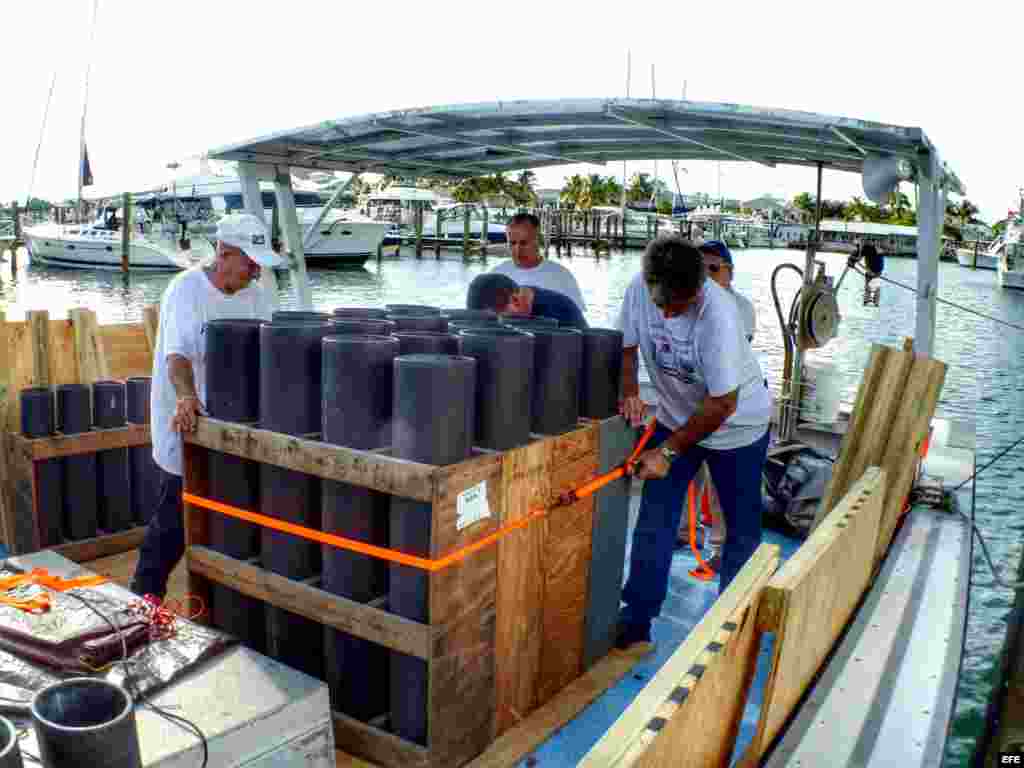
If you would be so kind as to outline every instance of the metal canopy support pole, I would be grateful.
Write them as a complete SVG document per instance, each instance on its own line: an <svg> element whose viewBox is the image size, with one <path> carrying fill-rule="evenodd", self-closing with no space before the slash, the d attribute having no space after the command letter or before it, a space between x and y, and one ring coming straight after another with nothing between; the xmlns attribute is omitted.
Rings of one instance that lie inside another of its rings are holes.
<svg viewBox="0 0 1024 768"><path fill-rule="evenodd" d="M285 246L290 255L289 266L294 282L299 309L312 310L311 293L306 270L306 263L300 226L298 221L291 181L290 170L287 166L276 166L274 179L277 204L280 211L282 231L285 239Z"/></svg>
<svg viewBox="0 0 1024 768"><path fill-rule="evenodd" d="M273 234L266 221L261 190L259 184L261 175L265 176L272 172L272 169L243 162L238 162L238 170L245 211L257 217L268 229L271 239ZM261 274L261 282L272 297L272 305L275 310L279 307L278 287L276 276L272 269L262 269Z"/></svg>
<svg viewBox="0 0 1024 768"><path fill-rule="evenodd" d="M941 170L938 166L936 157L932 154L923 165L920 181L918 221L919 234L917 248L918 263L917 274L917 290L914 350L917 354L928 356L933 355L936 315L940 232L944 217L945 203L945 192L940 182Z"/></svg>
<svg viewBox="0 0 1024 768"><path fill-rule="evenodd" d="M794 334L794 346L788 395L784 395L782 402L780 438L783 443L792 440L795 433L803 400L802 391L803 386L802 377L804 362L804 351L801 343L802 339L800 328L803 311L803 302L813 284L815 260L820 240L820 225L822 210L822 188L823 164L818 162L815 220L815 228L806 252L802 292L798 300L800 305L796 315L796 328L792 329Z"/></svg>

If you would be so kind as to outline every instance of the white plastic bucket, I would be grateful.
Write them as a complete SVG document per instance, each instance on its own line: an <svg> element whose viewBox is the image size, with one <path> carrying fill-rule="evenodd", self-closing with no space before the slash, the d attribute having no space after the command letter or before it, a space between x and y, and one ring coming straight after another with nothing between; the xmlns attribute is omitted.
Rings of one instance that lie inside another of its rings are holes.
<svg viewBox="0 0 1024 768"><path fill-rule="evenodd" d="M827 424L835 423L839 417L841 401L841 374L834 364L822 362L806 362L804 366L802 387L804 394L800 414L801 420Z"/></svg>

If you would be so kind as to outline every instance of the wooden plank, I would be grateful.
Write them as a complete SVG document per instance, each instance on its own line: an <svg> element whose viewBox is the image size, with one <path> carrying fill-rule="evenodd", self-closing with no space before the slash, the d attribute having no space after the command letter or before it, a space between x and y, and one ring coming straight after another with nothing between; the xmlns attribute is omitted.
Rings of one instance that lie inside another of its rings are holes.
<svg viewBox="0 0 1024 768"><path fill-rule="evenodd" d="M760 591L756 586L749 594L750 599L733 613L698 657L695 664L658 710L640 737L617 765L621 768L632 766L647 768L703 768L707 766L728 766L735 744L758 658L758 636L755 618ZM767 581L769 573L763 571L759 586Z"/></svg>
<svg viewBox="0 0 1024 768"><path fill-rule="evenodd" d="M507 534L498 544L497 656L502 662L497 666L495 736L502 734L535 708L543 631L543 581L539 576L542 572L543 529L539 521ZM550 443L541 441L506 452L503 461L504 525L526 517L536 508L546 506L551 496L548 469L550 462Z"/></svg>
<svg viewBox="0 0 1024 768"><path fill-rule="evenodd" d="M406 741L394 735L335 711L332 715L336 747L340 749L365 758L375 764L392 768L431 768L430 752L424 748Z"/></svg>
<svg viewBox="0 0 1024 768"><path fill-rule="evenodd" d="M614 646L620 606L625 564L624 560L628 527L630 490L630 478L623 478L607 486L597 493L595 502L583 660L583 669L588 669L604 657ZM599 426L599 473L604 473L623 463L631 451L638 437L637 432L621 416L604 420Z"/></svg>
<svg viewBox="0 0 1024 768"><path fill-rule="evenodd" d="M477 456L450 466L435 469L435 490L432 504L431 557L439 558L474 542L497 529L501 520L503 500L501 494L502 472L502 454L488 454ZM458 530L458 502L460 494L472 488L485 483L490 516Z"/></svg>
<svg viewBox="0 0 1024 768"><path fill-rule="evenodd" d="M72 435L61 435L54 437L29 439L16 434L11 436L12 450L16 460L27 461L38 461L46 459L92 453L113 449L149 445L151 441L150 428L148 424L131 424L127 426L107 429L98 429Z"/></svg>
<svg viewBox="0 0 1024 768"><path fill-rule="evenodd" d="M50 368L51 385L55 386L61 384L79 383L77 362L75 354L73 325L66 319L50 320L49 326Z"/></svg>
<svg viewBox="0 0 1024 768"><path fill-rule="evenodd" d="M139 323L123 324L99 325L98 332L101 347L106 351L109 377L115 380L123 380L135 376L149 376L152 372L152 356L143 325Z"/></svg>
<svg viewBox="0 0 1024 768"><path fill-rule="evenodd" d="M105 349L98 332L96 316L92 310L80 308L70 310L69 315L73 329L75 357L78 367L78 383L89 384L110 378Z"/></svg>
<svg viewBox="0 0 1024 768"><path fill-rule="evenodd" d="M886 497L887 472L877 467L870 467L814 532L770 581L764 592L757 622L761 630L775 632L772 664L764 693L757 732L743 758L754 765L783 727L853 614L871 579L880 518Z"/></svg>
<svg viewBox="0 0 1024 768"><path fill-rule="evenodd" d="M196 546L208 546L210 542L209 525L209 511L195 506L188 502L183 501L183 522L186 548L185 553L189 571L188 576L189 592L199 598L207 606L212 605L210 583L208 579L193 570L191 551ZM184 440L183 449L183 490L198 496L208 497L209 489L209 451ZM208 610L199 620L208 625L212 619Z"/></svg>
<svg viewBox="0 0 1024 768"><path fill-rule="evenodd" d="M816 513L816 525L820 523L869 466L881 466L891 429L903 404L903 394L914 357L911 353L874 345L871 361L859 388L857 402L852 415L850 427L844 437L839 458L834 468L832 477Z"/></svg>
<svg viewBox="0 0 1024 768"><path fill-rule="evenodd" d="M15 517L11 484L9 477L9 468L10 458L7 431L7 425L9 402L11 398L12 374L14 352L12 348L8 325L4 311L0 309L0 531L4 544L10 548L15 539Z"/></svg>
<svg viewBox="0 0 1024 768"><path fill-rule="evenodd" d="M888 484L878 537L875 562L879 564L887 551L898 523L903 514L904 503L912 487L918 459L924 441L928 434L945 378L947 366L943 363L919 355L914 361L907 384L902 405L891 431L881 464L886 470Z"/></svg>
<svg viewBox="0 0 1024 768"><path fill-rule="evenodd" d="M278 466L313 475L420 501L433 501L438 468L374 453L312 441L240 424L200 417L195 431L185 436L184 442L263 463ZM480 457L484 461L492 457Z"/></svg>
<svg viewBox="0 0 1024 768"><path fill-rule="evenodd" d="M49 549L76 563L83 563L131 551L141 546L146 530L144 525L124 531L54 546Z"/></svg>
<svg viewBox="0 0 1024 768"><path fill-rule="evenodd" d="M151 358L156 349L158 337L159 315L159 305L151 305L143 308L142 319L142 323L144 332Z"/></svg>
<svg viewBox="0 0 1024 768"><path fill-rule="evenodd" d="M726 590L712 605L701 621L601 739L593 747L578 765L584 768L614 766L641 736L652 719L691 670L695 662L714 639L722 626L737 610L750 603L767 574L774 573L779 561L779 549L777 545L762 544L741 570Z"/></svg>
<svg viewBox="0 0 1024 768"><path fill-rule="evenodd" d="M559 508L540 522L545 535L542 555L543 595L543 633L540 669L537 692L537 703L543 704L581 674L595 499L591 496L567 507ZM599 464L598 447L598 430L593 426L554 439L551 443L549 474L551 478L551 493L557 495L578 487L596 475Z"/></svg>
<svg viewBox="0 0 1024 768"><path fill-rule="evenodd" d="M434 632L430 627L374 607L343 598L302 582L282 576L200 545L191 545L188 550L189 570L206 578L248 596L350 634L418 658L426 659L430 657L434 643Z"/></svg>
<svg viewBox="0 0 1024 768"><path fill-rule="evenodd" d="M28 311L25 315L29 333L31 356L31 386L42 387L51 386L50 361L50 327L48 310Z"/></svg>
<svg viewBox="0 0 1024 768"><path fill-rule="evenodd" d="M465 768L511 768L519 763L521 759L574 718L601 695L629 673L642 657L638 654L631 654L613 650L544 705L536 709L520 723L508 730L491 744L486 751L470 763Z"/></svg>

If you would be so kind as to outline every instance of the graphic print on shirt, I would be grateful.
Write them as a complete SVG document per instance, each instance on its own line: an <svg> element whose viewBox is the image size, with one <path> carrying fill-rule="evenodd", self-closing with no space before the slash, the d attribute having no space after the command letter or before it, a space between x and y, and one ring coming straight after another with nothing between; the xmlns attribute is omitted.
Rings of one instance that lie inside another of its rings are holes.
<svg viewBox="0 0 1024 768"><path fill-rule="evenodd" d="M692 332L685 338L674 335L663 325L655 325L650 328L651 343L653 348L652 357L660 371L688 386L702 386L704 382L698 368L695 352L695 345Z"/></svg>

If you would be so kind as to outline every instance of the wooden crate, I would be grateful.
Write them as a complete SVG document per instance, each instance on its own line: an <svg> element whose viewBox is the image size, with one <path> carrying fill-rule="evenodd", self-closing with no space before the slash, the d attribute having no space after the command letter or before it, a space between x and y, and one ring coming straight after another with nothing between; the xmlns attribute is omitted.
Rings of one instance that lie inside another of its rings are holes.
<svg viewBox="0 0 1024 768"><path fill-rule="evenodd" d="M141 323L99 325L94 312L83 308L71 310L67 319L51 319L47 311L28 311L23 322L8 321L0 311L0 538L9 550L18 553L30 552L38 543L33 532L36 527L35 509L25 501L34 499L34 491L24 480L33 473L26 473L24 439L20 437L19 394L23 388L76 383L89 384L102 379L122 380L134 376L151 375L152 353L156 342L158 308L146 307ZM130 549L141 540L139 533L122 532L106 543L94 539L89 548L73 548L65 555L74 559L77 555L94 551L100 556ZM56 438L69 442L60 443L67 451L74 438ZM90 434L83 437L85 446L97 439ZM23 517L31 513L31 521ZM18 502L19 492L24 498Z"/></svg>
<svg viewBox="0 0 1024 768"><path fill-rule="evenodd" d="M11 451L9 468L13 490L14 536L8 540L8 548L16 555L42 550L46 527L45 512L38 503L39 463L47 460L71 456L96 453L107 450L150 445L150 425L132 425L121 428L95 429L86 433L31 439L15 434L9 436ZM72 560L79 563L131 550L141 545L145 527L139 526L127 530L109 533L103 532L96 537L47 547Z"/></svg>
<svg viewBox="0 0 1024 768"><path fill-rule="evenodd" d="M206 597L212 581L307 618L426 661L429 669L427 746L420 746L340 713L333 714L338 747L384 766L461 766L484 751L490 743L582 674L588 625L587 617L595 501L592 497L516 528L449 568L429 573L429 625L390 614L378 600L363 604L329 594L308 580L296 581L266 571L255 562L233 559L209 548L208 510L185 503L186 551L192 593ZM438 467L392 458L387 451L360 451L202 417L195 433L186 437L184 490L207 498L209 453L218 452L432 504L431 559L438 559L478 541L550 504L553 498L595 476L601 462L600 438L603 422L584 422L565 436L538 437L529 445L502 453L482 452L456 465ZM459 530L457 524L459 494L482 489L491 515Z"/></svg>

